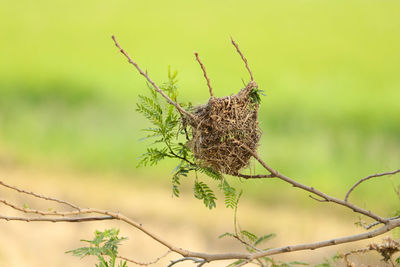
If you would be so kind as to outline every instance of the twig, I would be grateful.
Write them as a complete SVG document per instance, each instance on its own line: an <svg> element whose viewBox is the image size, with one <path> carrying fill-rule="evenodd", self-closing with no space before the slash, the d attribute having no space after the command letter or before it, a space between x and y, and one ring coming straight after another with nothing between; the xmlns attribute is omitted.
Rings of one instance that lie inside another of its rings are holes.
<svg viewBox="0 0 400 267"><path fill-rule="evenodd" d="M237 267L243 266L251 262L251 260L244 260L244 261L236 265L233 266Z"/></svg>
<svg viewBox="0 0 400 267"><path fill-rule="evenodd" d="M28 208L24 208L18 207L18 206L3 199L0 199L0 203L2 203L7 206L11 207L11 208L25 213L29 213L38 214L43 216L48 215L57 215L64 216L64 214L58 214L58 211L43 211L35 210ZM68 212L69 214L67 215L74 215L81 214L81 211L79 210L76 211Z"/></svg>
<svg viewBox="0 0 400 267"><path fill-rule="evenodd" d="M263 251L261 250L247 242L241 238L237 235L233 235L233 237L239 241L246 246L247 246L253 249L258 252L259 252Z"/></svg>
<svg viewBox="0 0 400 267"><path fill-rule="evenodd" d="M238 173L232 176L240 177L246 179L251 179L268 178L273 178L276 176L273 174L265 175L261 174L255 175L249 175Z"/></svg>
<svg viewBox="0 0 400 267"><path fill-rule="evenodd" d="M381 224L381 222L377 221L375 221L375 222L365 226L362 226L367 230L368 230L377 225ZM388 220L392 220L399 219L400 217L400 215L394 217L388 218Z"/></svg>
<svg viewBox="0 0 400 267"><path fill-rule="evenodd" d="M240 50L238 44L234 41L232 37L231 36L231 41L234 46L244 62L247 69L250 75L251 81L255 81L254 80L253 74L248 64L247 60L244 56L242 52Z"/></svg>
<svg viewBox="0 0 400 267"><path fill-rule="evenodd" d="M44 216L73 216L91 213L94 213L94 211L90 209L85 209L79 208L79 210L73 211L69 211L63 212L55 210L53 211L46 211L38 210L27 208L21 208L14 204L2 199L0 199L0 203L2 203L16 210L29 214L36 214Z"/></svg>
<svg viewBox="0 0 400 267"><path fill-rule="evenodd" d="M166 267L170 267L180 262L187 261L189 260L195 262L193 263L197 263L204 264L206 262L202 259L200 259L193 257L183 257L185 258L181 258L177 260L171 261L171 263Z"/></svg>
<svg viewBox="0 0 400 267"><path fill-rule="evenodd" d="M210 83L210 79L208 77L205 67L201 61L197 52L194 53L194 54L196 58L196 59L200 65L202 69L204 76L207 82L207 85L209 89L210 96L211 98L214 97L213 92L213 90Z"/></svg>
<svg viewBox="0 0 400 267"><path fill-rule="evenodd" d="M166 99L168 103L174 106L180 112L192 119L194 119L195 116L181 107L179 103L175 102L169 97L164 92L164 91L159 88L156 83L152 81L148 75L141 69L137 63L133 61L133 60L125 50L121 47L117 41L115 36L113 35L112 34L112 38L115 44L123 55L127 58L129 63L133 65L139 72L140 74L146 78L148 82L150 82L156 91L160 94Z"/></svg>
<svg viewBox="0 0 400 267"><path fill-rule="evenodd" d="M309 197L317 201L322 202L328 202L328 200L324 199L319 199L313 196L314 195L309 195Z"/></svg>
<svg viewBox="0 0 400 267"><path fill-rule="evenodd" d="M1 181L0 180L0 185L2 185L3 186L24 194L30 195L34 197L50 201L52 201L69 206L75 209L79 210L80 208L77 206L68 202L61 200L53 198L40 195L33 192L26 191L13 186L7 184Z"/></svg>
<svg viewBox="0 0 400 267"><path fill-rule="evenodd" d="M161 259L165 257L173 251L169 250L168 251L154 260L150 262L139 262L122 256L118 256L116 257L126 261L139 265L144 266L146 266L154 264L161 260Z"/></svg>
<svg viewBox="0 0 400 267"><path fill-rule="evenodd" d="M13 221L37 222L55 222L53 223L60 222L82 222L95 221L108 220L112 220L116 219L115 217L111 216L101 216L81 217L74 217L76 218L70 217L55 218L45 217L32 217L34 218L24 217L6 216L0 215L0 220Z"/></svg>
<svg viewBox="0 0 400 267"><path fill-rule="evenodd" d="M389 175L393 175L397 173L400 173L400 169L390 172L387 172L370 175L366 177L361 179L350 188L345 197L344 199L347 203L349 196L354 189L363 182L370 179L377 177L380 177Z"/></svg>
<svg viewBox="0 0 400 267"><path fill-rule="evenodd" d="M344 262L345 260L346 266L346 267L349 266L354 266L351 264L353 264L348 258L350 255L362 253L366 253L370 251L372 249L368 248L367 249L363 249L355 250L348 252L344 254L339 255L340 258L343 258Z"/></svg>
<svg viewBox="0 0 400 267"><path fill-rule="evenodd" d="M340 205L344 206L358 213L363 214L373 219L382 223L387 223L388 219L382 217L377 215L370 211L365 210L351 203L328 195L312 187L307 186L300 183L282 174L275 170L267 164L259 157L257 153L241 142L237 140L235 140L236 143L246 149L266 170L270 172L270 174L292 185L292 186L300 188L304 190L312 193L322 198L327 200L327 202L333 202Z"/></svg>

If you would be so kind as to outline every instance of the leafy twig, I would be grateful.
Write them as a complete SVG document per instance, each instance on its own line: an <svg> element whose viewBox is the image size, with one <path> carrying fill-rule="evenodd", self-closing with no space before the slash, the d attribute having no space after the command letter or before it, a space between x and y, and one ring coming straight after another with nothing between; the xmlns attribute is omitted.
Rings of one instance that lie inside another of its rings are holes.
<svg viewBox="0 0 400 267"><path fill-rule="evenodd" d="M150 78L139 66L119 44L114 35L112 35L112 38L115 44L119 49L122 54L127 58L129 63L133 65L139 72L142 76L144 76L147 80L154 88L154 89L166 99L168 103L176 107L179 111L180 112L184 114L190 118L194 118L194 115L187 111L182 108L179 104L175 102L162 91L157 84L150 79Z"/></svg>

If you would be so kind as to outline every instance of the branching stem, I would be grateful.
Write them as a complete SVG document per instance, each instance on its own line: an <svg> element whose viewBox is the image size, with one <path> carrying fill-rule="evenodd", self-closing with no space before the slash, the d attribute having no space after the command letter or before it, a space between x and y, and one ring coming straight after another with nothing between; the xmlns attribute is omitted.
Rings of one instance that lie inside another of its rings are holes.
<svg viewBox="0 0 400 267"><path fill-rule="evenodd" d="M127 58L129 63L133 65L139 72L140 74L146 78L149 83L153 86L155 90L165 98L169 104L174 105L177 110L188 117L192 119L194 119L194 115L182 108L179 104L179 103L173 101L168 95L164 93L164 91L160 89L158 85L153 81L151 79L148 75L148 74L143 71L139 66L120 45L116 39L117 38L113 35L112 34L112 38L115 44L123 55Z"/></svg>
<svg viewBox="0 0 400 267"><path fill-rule="evenodd" d="M347 202L350 195L353 190L363 182L365 181L373 178L385 176L392 175L399 173L400 173L400 169L390 172L387 172L370 175L366 177L361 179L352 186L348 191L344 199L344 201L346 201Z"/></svg>

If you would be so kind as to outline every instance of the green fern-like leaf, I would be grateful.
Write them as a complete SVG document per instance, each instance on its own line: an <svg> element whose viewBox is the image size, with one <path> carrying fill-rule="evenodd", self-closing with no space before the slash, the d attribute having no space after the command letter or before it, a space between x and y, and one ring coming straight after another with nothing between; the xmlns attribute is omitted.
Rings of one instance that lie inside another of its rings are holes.
<svg viewBox="0 0 400 267"><path fill-rule="evenodd" d="M261 95L265 96L264 91L257 88L253 88L251 92L250 93L250 97L253 103L255 103L260 104L261 102Z"/></svg>
<svg viewBox="0 0 400 267"><path fill-rule="evenodd" d="M277 235L274 234L273 233L259 237L254 243L254 246L256 246L273 238Z"/></svg>
<svg viewBox="0 0 400 267"><path fill-rule="evenodd" d="M205 174L215 180L222 180L223 178L222 174L216 171L211 168L207 167L198 166L197 169L200 172Z"/></svg>
<svg viewBox="0 0 400 267"><path fill-rule="evenodd" d="M205 206L211 209L217 206L215 202L216 198L213 192L208 186L208 185L203 182L201 182L195 181L194 190L194 196L199 199L202 199Z"/></svg>
<svg viewBox="0 0 400 267"><path fill-rule="evenodd" d="M219 186L219 188L223 191L225 198L225 205L228 209L229 208L235 209L237 205L238 204L237 199L236 189L230 186L228 182L225 179Z"/></svg>
<svg viewBox="0 0 400 267"><path fill-rule="evenodd" d="M240 232L242 237L247 237L252 243L256 241L259 238L256 235L248 231L244 230L243 230Z"/></svg>
<svg viewBox="0 0 400 267"><path fill-rule="evenodd" d="M290 267L291 266L298 265L308 266L310 264L303 262L297 261L293 261L288 263Z"/></svg>
<svg viewBox="0 0 400 267"><path fill-rule="evenodd" d="M185 178L188 174L190 170L191 169L188 169L186 165L185 166L182 162L175 168L174 173L172 177L172 191L174 196L179 197L180 193L179 189L180 183L180 179L183 175Z"/></svg>
<svg viewBox="0 0 400 267"><path fill-rule="evenodd" d="M145 96L139 95L139 103L137 103L137 107L136 110L140 113L141 113L149 120L155 125L159 127L162 125L162 119L163 111L161 106L156 100L156 99Z"/></svg>
<svg viewBox="0 0 400 267"><path fill-rule="evenodd" d="M83 247L73 250L68 251L65 253L70 253L75 256L83 257L88 256L96 256L100 262L95 266L104 267L114 267L116 259L118 252L118 247L121 241L128 239L124 237L118 237L119 233L118 229L112 228L114 229L107 229L102 232L95 230L95 236L93 240L80 240L84 242L89 243L89 247ZM104 257L104 256L110 257L108 263ZM123 260L119 265L124 266Z"/></svg>
<svg viewBox="0 0 400 267"><path fill-rule="evenodd" d="M232 233L227 232L223 234L218 237L219 239L229 236L229 237L233 237L235 235Z"/></svg>
<svg viewBox="0 0 400 267"><path fill-rule="evenodd" d="M241 260L238 260L226 266L228 267L232 267L236 266L245 262L245 260L243 259L239 259Z"/></svg>
<svg viewBox="0 0 400 267"><path fill-rule="evenodd" d="M168 66L168 82L161 85L160 87L163 91L167 92L168 96L173 100L176 101L176 99L178 94L178 90L177 81L178 83L177 77L178 73L176 70L174 71L171 70L170 66Z"/></svg>
<svg viewBox="0 0 400 267"><path fill-rule="evenodd" d="M146 153L142 154L139 158L140 160L137 166L153 166L166 157L171 157L169 156L167 148L157 149L159 148L148 148Z"/></svg>

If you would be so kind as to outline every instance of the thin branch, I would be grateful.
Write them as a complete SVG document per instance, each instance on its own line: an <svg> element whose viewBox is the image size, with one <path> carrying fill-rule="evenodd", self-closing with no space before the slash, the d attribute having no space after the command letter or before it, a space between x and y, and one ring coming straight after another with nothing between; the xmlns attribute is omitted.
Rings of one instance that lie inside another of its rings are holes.
<svg viewBox="0 0 400 267"><path fill-rule="evenodd" d="M200 259L193 257L183 257L185 258L181 258L177 260L171 261L171 263L166 267L170 267L180 262L186 261L190 260L188 261L194 261L192 262L197 263L203 264L206 262L202 259Z"/></svg>
<svg viewBox="0 0 400 267"><path fill-rule="evenodd" d="M241 238L237 235L233 235L233 237L239 241L246 246L247 246L258 252L259 252L263 251L261 250L247 242Z"/></svg>
<svg viewBox="0 0 400 267"><path fill-rule="evenodd" d="M237 140L235 140L236 143L246 149L264 168L277 178L278 178L290 184L295 187L297 187L314 194L322 198L327 200L327 202L333 202L340 205L344 206L358 213L363 214L373 219L382 223L387 223L388 219L382 217L373 213L373 212L365 210L353 204L337 198L328 195L312 187L307 186L300 183L282 174L275 170L267 164L259 157L257 153L241 142Z"/></svg>
<svg viewBox="0 0 400 267"><path fill-rule="evenodd" d="M210 79L208 77L205 67L201 61L197 52L194 53L194 54L196 58L196 59L200 65L202 69L204 76L207 82L207 85L209 89L210 96L211 98L214 97L213 92L213 90L210 83Z"/></svg>
<svg viewBox="0 0 400 267"><path fill-rule="evenodd" d="M347 202L350 195L353 190L363 182L370 179L377 177L380 177L389 175L393 175L399 173L400 173L400 169L390 172L387 172L370 175L366 177L361 179L350 188L345 197L344 200L345 201Z"/></svg>
<svg viewBox="0 0 400 267"><path fill-rule="evenodd" d="M44 211L27 208L21 208L14 204L2 199L0 199L0 203L2 203L11 208L28 214L36 214L44 216L73 216L91 213L95 213L90 209L85 209L79 208L79 210L73 211L68 211L64 212L53 210L55 211Z"/></svg>
<svg viewBox="0 0 400 267"><path fill-rule="evenodd" d="M246 179L252 179L269 178L273 178L276 176L273 174L265 175L261 174L255 175L249 175L238 173L231 176L233 176L240 177Z"/></svg>
<svg viewBox="0 0 400 267"><path fill-rule="evenodd" d="M185 161L191 165L195 165L194 163L189 160L185 157L183 157L175 153L171 147L167 142L166 144L167 146L171 155L174 157L181 159L181 160Z"/></svg>
<svg viewBox="0 0 400 267"><path fill-rule="evenodd" d="M133 65L139 72L140 74L146 78L149 83L153 86L155 90L165 98L169 104L173 105L180 112L184 114L190 118L194 120L195 116L181 107L178 103L173 101L168 95L164 93L164 91L159 88L156 83L151 80L150 78L139 66L119 44L116 39L117 38L113 35L112 34L112 38L115 44L123 55L127 58L129 63Z"/></svg>
<svg viewBox="0 0 400 267"><path fill-rule="evenodd" d="M248 64L247 60L244 56L242 52L240 50L238 44L234 41L232 37L231 36L231 41L234 46L244 62L247 69L250 75L251 81L254 81L254 77L252 72Z"/></svg>
<svg viewBox="0 0 400 267"><path fill-rule="evenodd" d="M244 261L237 265L234 266L237 267L243 266L249 263L250 263L251 260L244 260Z"/></svg>
<svg viewBox="0 0 400 267"><path fill-rule="evenodd" d="M379 225L380 224L382 223L378 221L375 222L368 225L362 226L367 230L368 230L375 226ZM389 218L389 220L393 220L398 219L400 218L400 215L397 216Z"/></svg>
<svg viewBox="0 0 400 267"><path fill-rule="evenodd" d="M108 220L112 220L116 219L115 217L111 216L100 216L80 217L64 217L60 218L40 217L32 217L34 218L24 217L6 216L0 215L0 220L13 221L37 222L55 222L53 223L60 222L80 222L97 221Z"/></svg>
<svg viewBox="0 0 400 267"><path fill-rule="evenodd" d="M117 256L117 258L139 265L144 266L146 266L154 264L158 262L163 258L165 257L173 251L169 250L168 251L154 260L150 262L140 262L121 256Z"/></svg>
<svg viewBox="0 0 400 267"><path fill-rule="evenodd" d="M313 196L314 195L309 195L309 197L319 202L328 202L328 200L326 199L319 199Z"/></svg>
<svg viewBox="0 0 400 267"><path fill-rule="evenodd" d="M9 188L18 192L21 193L33 196L34 197L50 201L52 201L69 206L75 209L79 210L80 208L77 206L68 202L61 200L37 194L33 192L26 191L13 186L7 184L1 181L0 180L0 185Z"/></svg>

